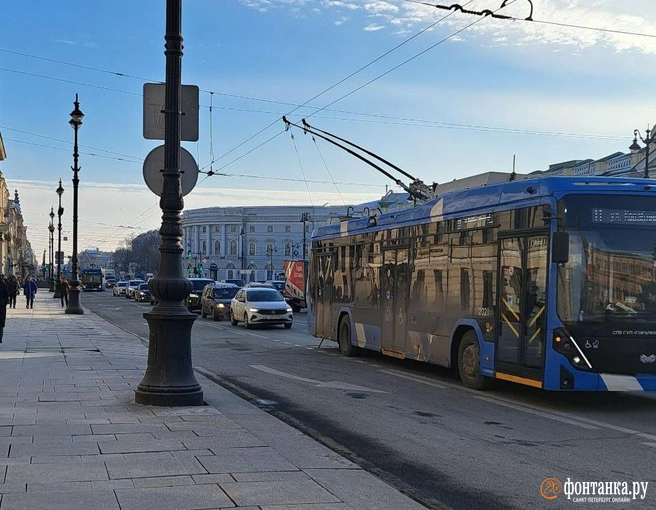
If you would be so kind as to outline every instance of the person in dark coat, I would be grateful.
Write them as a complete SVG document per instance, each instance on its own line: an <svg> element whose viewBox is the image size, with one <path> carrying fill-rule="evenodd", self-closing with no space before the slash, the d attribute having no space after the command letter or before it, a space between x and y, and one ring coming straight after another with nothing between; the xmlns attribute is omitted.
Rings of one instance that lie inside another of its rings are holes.
<svg viewBox="0 0 656 510"><path fill-rule="evenodd" d="M0 343L2 343L3 334L6 320L6 307L9 302L9 296L7 280L3 274L0 278Z"/></svg>
<svg viewBox="0 0 656 510"><path fill-rule="evenodd" d="M16 308L16 301L19 290L19 285L15 275L10 275L8 281L9 305L10 308Z"/></svg>
<svg viewBox="0 0 656 510"><path fill-rule="evenodd" d="M34 299L37 291L37 285L35 281L28 275L26 278L24 286L23 285L24 294L26 298L26 308L33 308Z"/></svg>
<svg viewBox="0 0 656 510"><path fill-rule="evenodd" d="M64 275L60 275L60 280L57 285L61 300L61 306L63 307L65 303L68 307L68 298L70 286L67 280Z"/></svg>

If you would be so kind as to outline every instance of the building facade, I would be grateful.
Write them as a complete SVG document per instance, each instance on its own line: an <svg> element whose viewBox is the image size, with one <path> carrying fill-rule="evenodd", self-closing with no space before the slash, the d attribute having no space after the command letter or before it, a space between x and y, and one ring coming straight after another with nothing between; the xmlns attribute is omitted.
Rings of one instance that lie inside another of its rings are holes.
<svg viewBox="0 0 656 510"><path fill-rule="evenodd" d="M261 206L257 207L214 207L183 211L183 240L184 252L183 269L189 277L195 276L211 278L216 280L241 278L245 281L262 281L282 278L284 274L284 259L301 259L309 254L309 240L313 228L336 220L347 213L347 207L339 206L314 207L308 206Z"/></svg>
<svg viewBox="0 0 656 510"><path fill-rule="evenodd" d="M23 277L29 274L35 275L37 263L36 257L27 238L27 228L24 224L17 189L14 193L14 199L10 200L10 192L1 170L0 173L0 274L12 274ZM0 163L6 159L6 150L0 133Z"/></svg>

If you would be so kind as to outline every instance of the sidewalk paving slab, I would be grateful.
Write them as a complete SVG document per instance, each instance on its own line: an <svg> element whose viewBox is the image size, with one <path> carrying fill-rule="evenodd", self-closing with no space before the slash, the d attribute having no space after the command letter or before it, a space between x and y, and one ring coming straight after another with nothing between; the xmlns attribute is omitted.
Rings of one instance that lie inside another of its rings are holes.
<svg viewBox="0 0 656 510"><path fill-rule="evenodd" d="M107 510L181 510L238 508L244 510L420 510L422 506L348 460L201 375L208 370L198 366L197 377L204 390L205 406L173 408L143 406L134 402L134 391L143 377L147 361L147 351L140 339L85 309L85 315L67 315L46 289L39 289L33 309L8 309L4 340L0 348L0 510L78 509Z"/></svg>

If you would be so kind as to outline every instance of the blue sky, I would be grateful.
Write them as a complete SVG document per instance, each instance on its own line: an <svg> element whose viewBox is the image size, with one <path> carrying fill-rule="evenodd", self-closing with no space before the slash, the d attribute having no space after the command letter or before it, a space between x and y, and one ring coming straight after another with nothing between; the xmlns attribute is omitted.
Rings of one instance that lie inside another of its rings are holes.
<svg viewBox="0 0 656 510"><path fill-rule="evenodd" d="M200 86L200 142L183 144L206 171L211 164L213 171L229 175L199 176L197 187L185 198L185 208L239 205L355 203L381 196L392 183L376 171L330 145L294 130L294 141L279 118L423 30L432 27L373 64L288 116L295 123L307 116L310 124L361 144L427 182L442 182L486 171L510 171L515 154L519 173L548 168L549 164L572 159L599 158L617 151L627 151L634 129L656 122L656 38L565 27L551 24L485 19L447 12L406 0L187 0L183 2L183 83ZM142 139L142 83L164 80L165 0L96 2L38 0L3 4L3 37L0 46L0 128L9 157L0 166L11 190L18 189L30 240L39 255L47 245L47 214L57 198L54 191L61 176L65 188L64 251L70 254L72 134L68 121L76 91L86 117L80 133L80 248L113 249L127 236L160 226L158 200L143 183L142 159L161 142ZM656 35L656 15L651 0L534 0L534 20ZM517 0L499 12L523 19L528 13L528 0ZM501 0L462 0L471 9L498 9Z"/></svg>

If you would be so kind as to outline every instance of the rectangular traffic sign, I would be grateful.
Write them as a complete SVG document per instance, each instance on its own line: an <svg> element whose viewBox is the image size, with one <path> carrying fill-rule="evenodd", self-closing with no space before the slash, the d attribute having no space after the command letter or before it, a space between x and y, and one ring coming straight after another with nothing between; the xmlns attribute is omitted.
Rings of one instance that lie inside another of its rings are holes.
<svg viewBox="0 0 656 510"><path fill-rule="evenodd" d="M145 83L143 91L144 102L143 107L143 135L145 139L165 140L165 116L164 112L165 102L165 83ZM198 141L199 135L199 87L194 85L182 85L181 116L181 141Z"/></svg>

